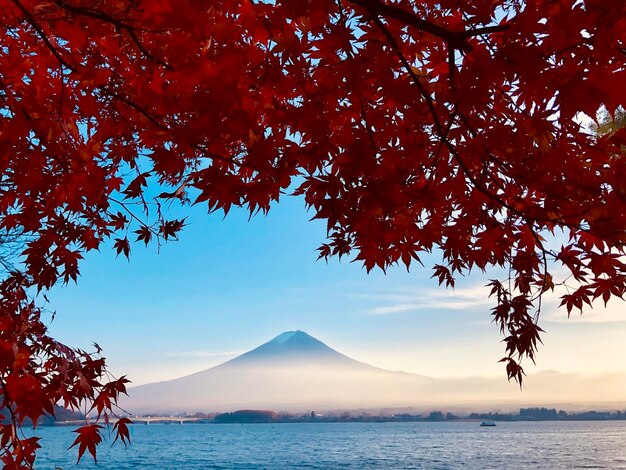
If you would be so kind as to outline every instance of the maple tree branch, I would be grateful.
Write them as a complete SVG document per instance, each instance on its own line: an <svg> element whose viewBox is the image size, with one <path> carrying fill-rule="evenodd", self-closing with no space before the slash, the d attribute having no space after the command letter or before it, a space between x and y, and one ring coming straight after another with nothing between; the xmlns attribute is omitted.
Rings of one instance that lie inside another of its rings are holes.
<svg viewBox="0 0 626 470"><path fill-rule="evenodd" d="M173 70L173 67L164 61L157 58L149 51L145 47L139 39L133 27L99 10L94 9L90 7L81 7L69 4L61 1L57 1L57 5L67 11L76 15L81 15L101 20L110 24L121 30L125 30L129 35L139 51L149 59L169 70Z"/></svg>
<svg viewBox="0 0 626 470"><path fill-rule="evenodd" d="M370 13L375 16L379 15L388 18L392 18L414 27L420 30L431 34L440 38L455 48L469 53L473 48L470 44L466 42L467 32L453 32L443 27L430 22L421 18L414 13L395 5L390 5L383 3L379 0L347 0L351 3L363 7Z"/></svg>
<svg viewBox="0 0 626 470"><path fill-rule="evenodd" d="M414 83L418 88L422 96L426 102L432 117L437 133L440 137L444 135L443 127L435 109L434 102L432 98L413 69L401 50L399 45L389 30L377 15L373 15L373 22L377 25L391 45L402 64Z"/></svg>
<svg viewBox="0 0 626 470"><path fill-rule="evenodd" d="M434 101L411 67L408 61L402 52L397 42L390 31L376 15L373 19L388 40L398 56L405 69L410 76L422 95L426 102L433 119L436 130L441 142L448 148L452 156L457 162L470 182L481 192L504 207L523 217L525 215L518 211L505 201L482 186L472 174L468 167L448 138L448 134L449 130L444 130L436 112ZM452 118L448 123L452 123Z"/></svg>
<svg viewBox="0 0 626 470"><path fill-rule="evenodd" d="M449 150L453 158L455 159L465 175L474 187L490 199L522 218L528 217L479 183L472 173L467 165L458 153L456 149L447 137L448 133L443 127L436 112L434 101L411 67L408 61L402 52L399 45L389 30L377 16L373 16L373 20L381 30L383 34L387 39L392 47L395 51L403 66L412 79L414 83L418 88L427 105L432 116L437 134L441 141ZM533 217L533 220L539 220Z"/></svg>
<svg viewBox="0 0 626 470"><path fill-rule="evenodd" d="M388 18L392 18L442 39L453 49L457 49L467 53L473 50L473 46L466 41L469 38L481 35L505 31L509 28L509 24L504 24L485 26L459 32L451 31L446 28L425 20L414 13L406 10L396 5L385 4L380 0L347 0L351 3L362 7L369 11L372 15L380 15Z"/></svg>
<svg viewBox="0 0 626 470"><path fill-rule="evenodd" d="M407 15L413 17L416 16L397 7L392 7L381 3L377 0L350 0L351 2L365 7L373 6L378 8L368 9L373 15L373 20L383 33L396 52L405 69L419 89L422 96L425 99L442 144L446 146L472 184L481 192L504 207L521 217L526 218L526 215L520 212L501 198L482 186L473 176L469 169L447 137L449 128L444 131L435 109L434 102L432 98L413 70L408 61L402 52L399 45L389 30L375 13L379 11L382 15L386 11L394 10L395 14L389 16L406 21ZM435 31L421 28L414 23L416 27L440 37L449 43L449 63L451 80L455 70L454 61L454 49L464 50L453 42L448 40L447 36L439 34L443 30L448 33L450 32L440 27L436 27ZM505 31L509 25L498 25L470 30L463 33L466 37L493 32ZM427 23L425 25L437 26L416 17L419 24ZM467 126L467 122L463 113L459 115ZM559 223L551 219L545 219L544 222ZM564 223L569 227L582 229L578 226L574 226ZM498 164L502 164L498 159L493 158ZM533 217L536 222L542 219ZM475 133L468 125L470 132ZM454 120L450 118L450 123Z"/></svg>
<svg viewBox="0 0 626 470"><path fill-rule="evenodd" d="M19 0L12 0L12 1L24 15L29 24L33 27L46 46L51 52L59 62L63 66L64 66L73 71L77 70L65 60L61 55L55 46L53 45L48 37L41 27L29 11L22 4Z"/></svg>
<svg viewBox="0 0 626 470"><path fill-rule="evenodd" d="M492 83L492 85L508 103L510 105L520 113L532 120L532 116L527 109L522 107L499 85ZM532 219L538 221L549 222L566 226L573 229L577 229L587 233L592 233L580 225L576 225L567 223L563 220L565 217L578 216L578 217L585 214L574 214L564 215L561 219L547 218L542 219L538 218ZM507 171L503 172L514 180L524 180L523 176L519 174L512 176L506 173L512 170L509 164L508 166L485 147L485 153L502 168ZM550 54L557 55L578 46L586 43L586 41L579 41L579 42L555 52L541 56L546 59ZM478 134L464 114L459 114L462 120L474 138ZM495 54L495 46L489 38L483 38L487 47L492 54ZM463 17L467 19L466 15Z"/></svg>
<svg viewBox="0 0 626 470"><path fill-rule="evenodd" d="M497 32L503 32L509 28L509 24L499 24L501 25L496 25L481 27L469 30L464 31L463 34L466 37L473 37L479 35L487 34Z"/></svg>
<svg viewBox="0 0 626 470"><path fill-rule="evenodd" d="M18 420L12 407L10 403L10 399L4 378L5 377L0 377L0 385L2 389L2 395L5 402L10 415L11 425L13 437L11 444L15 450L16 443L21 455L24 455L24 451L22 443L18 433ZM28 467L32 469L33 467L30 462L26 462ZM8 452L8 447L9 443L7 441L6 447ZM33 422L33 426L37 425Z"/></svg>
<svg viewBox="0 0 626 470"><path fill-rule="evenodd" d="M379 149L375 141L374 133L370 125L367 114L362 94L358 94L358 98L361 114L366 132L367 132L369 140L376 155L379 153ZM343 6L340 0L337 0L336 4L337 3L344 26L348 29L347 20L344 10ZM354 62L354 55L350 49L346 52L350 61Z"/></svg>
<svg viewBox="0 0 626 470"><path fill-rule="evenodd" d="M15 270L12 260L17 259L24 246L31 238L24 234L23 229L13 228L2 228L0 231L0 264L1 266L0 273L7 274L14 272ZM0 217L0 226L3 222L3 217Z"/></svg>
<svg viewBox="0 0 626 470"><path fill-rule="evenodd" d="M261 173L255 167L246 162L239 161L233 158L229 158L221 155L210 152L201 144L190 144L193 148L201 152L205 156L213 160L218 160L226 163L231 164L241 168L247 168L258 173Z"/></svg>
<svg viewBox="0 0 626 470"><path fill-rule="evenodd" d="M107 196L107 199L119 205L130 215L132 219L136 221L151 232L156 236L160 238L159 232L154 230L153 228L134 214L127 206L124 202L110 196Z"/></svg>
<svg viewBox="0 0 626 470"><path fill-rule="evenodd" d="M152 123L162 129L170 132L173 129L159 121L140 105L129 99L111 90L105 86L97 87L110 96L115 98L137 111ZM258 170L247 163L238 161L232 158L225 157L208 151L201 144L192 144L191 146L195 149L200 151L206 156L214 160L218 160L241 167L245 167L258 172Z"/></svg>
<svg viewBox="0 0 626 470"><path fill-rule="evenodd" d="M457 162L470 182L481 192L505 207L517 213L515 209L500 198L489 191L477 182L471 173L469 169L456 150L456 149L450 142L448 138L448 129L444 130L436 112L434 101L411 67L408 61L402 52L397 42L390 31L376 15L372 19L376 23L392 46L408 74L410 75L414 83L418 88L422 96L426 102L432 117L438 135L441 143L449 149L453 157ZM451 116L449 123L451 124L453 120Z"/></svg>
<svg viewBox="0 0 626 470"><path fill-rule="evenodd" d="M7 272L11 272L14 268L9 262L2 257L0 255L0 264L5 271Z"/></svg>
<svg viewBox="0 0 626 470"><path fill-rule="evenodd" d="M466 176L473 186L490 199L525 220L530 219L536 222L546 222L553 223L589 233L590 231L579 225L572 224L565 221L542 217L530 216L518 210L497 195L491 192L476 179L452 143L448 140L448 131L444 129L436 112L434 101L426 89L402 52L398 43L395 39L392 34L378 16L374 15L373 20L385 36L396 53L404 68L418 88L422 96L426 102L433 120L437 134L442 142L449 150L452 156L457 162ZM467 126L468 125L462 114L458 114ZM468 126L469 132L474 132L470 126ZM496 163L500 163L498 159L495 159Z"/></svg>
<svg viewBox="0 0 626 470"><path fill-rule="evenodd" d="M564 219L571 216L579 217L584 216L584 213L565 214L560 218L529 216L518 211L515 212L526 220L527 219L537 222L551 223L577 230L594 235L591 231L579 224L568 223ZM485 147L484 151L488 158L497 164L502 170L502 174L512 179L512 180L525 182L523 176L519 174L510 175L512 168L491 152ZM464 113L458 113L459 117L470 133L471 137L476 137L478 133L471 124ZM525 110L521 108L512 100L510 96L499 87L494 87L514 106L527 117L532 118L532 116Z"/></svg>
<svg viewBox="0 0 626 470"><path fill-rule="evenodd" d="M484 151L485 155L493 162L501 168L501 173L506 176L512 179L517 179L510 175L511 167L496 156L485 146ZM475 139L478 135L478 131L472 126L467 117L464 113L459 112L458 115L463 123L467 128L471 136ZM501 189L503 189L500 184Z"/></svg>
<svg viewBox="0 0 626 470"><path fill-rule="evenodd" d="M104 91L106 94L119 100L130 107L134 109L144 116L148 120L160 128L164 130L170 131L171 129L166 125L160 122L153 116L144 108L133 101L111 90L105 86L99 86L98 89Z"/></svg>
<svg viewBox="0 0 626 470"><path fill-rule="evenodd" d="M543 294L546 290L548 275L548 266L547 255L550 254L554 257L554 254L549 252L545 247L541 238L534 228L530 220L526 219L525 221L542 254L542 260L544 269L542 285L538 294L535 298L531 299L531 302L538 299L539 303L538 308L536 314L534 318L534 322L537 323L539 318L540 310L541 312L542 298Z"/></svg>

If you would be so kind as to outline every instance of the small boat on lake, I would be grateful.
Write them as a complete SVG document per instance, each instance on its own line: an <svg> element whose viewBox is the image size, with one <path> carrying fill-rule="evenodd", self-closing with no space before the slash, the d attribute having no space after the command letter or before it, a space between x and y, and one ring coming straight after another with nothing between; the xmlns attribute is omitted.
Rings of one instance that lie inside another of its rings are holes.
<svg viewBox="0 0 626 470"><path fill-rule="evenodd" d="M497 424L493 421L484 421L479 425L482 427L495 427L496 425Z"/></svg>

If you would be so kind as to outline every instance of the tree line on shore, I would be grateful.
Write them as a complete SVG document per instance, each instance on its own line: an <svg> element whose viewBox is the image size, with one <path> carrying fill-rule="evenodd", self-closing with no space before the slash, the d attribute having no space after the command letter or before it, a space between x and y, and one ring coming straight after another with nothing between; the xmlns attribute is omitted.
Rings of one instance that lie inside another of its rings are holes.
<svg viewBox="0 0 626 470"><path fill-rule="evenodd" d="M397 413L392 415L376 414L371 412L363 413L352 413L348 412L321 414L313 411L302 414L279 413L267 410L242 410L214 415L206 415L199 413L194 415L204 422L223 423L262 423L303 422L390 422L397 421L401 422L418 421L433 422L473 420L508 421L563 421L586 420L626 420L626 411L597 411L569 412L552 408L537 407L535 408L520 408L519 412L503 413L499 412L473 413L459 415L442 411L434 411L424 414Z"/></svg>
<svg viewBox="0 0 626 470"><path fill-rule="evenodd" d="M312 411L304 413L295 413L277 412L269 410L240 410L223 413L205 413L199 412L178 417L185 418L185 423L213 423L217 424L240 423L287 423L310 422L442 422L474 420L505 421L564 421L597 420L626 420L626 410L569 412L553 408L537 407L520 408L518 412L474 412L467 414L438 411L432 411L425 413L402 413L388 414L369 411L347 411L324 413ZM82 414L58 407L55 411L55 416L47 415L39 420L37 426L50 426L83 420L90 420ZM133 421L137 424L145 424L148 420L152 423L159 423L159 416L134 416ZM171 423L170 416L164 423Z"/></svg>

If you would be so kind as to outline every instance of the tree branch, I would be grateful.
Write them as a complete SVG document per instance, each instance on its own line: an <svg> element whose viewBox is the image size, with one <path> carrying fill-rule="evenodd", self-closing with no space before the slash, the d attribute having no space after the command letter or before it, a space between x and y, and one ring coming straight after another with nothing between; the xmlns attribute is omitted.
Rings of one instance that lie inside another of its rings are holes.
<svg viewBox="0 0 626 470"><path fill-rule="evenodd" d="M145 109L136 103L129 99L111 90L105 86L97 87L111 97L115 98L137 111L152 123L158 127L164 130L170 131L171 129L166 125L159 121L153 116Z"/></svg>
<svg viewBox="0 0 626 470"><path fill-rule="evenodd" d="M104 21L111 24L120 30L125 30L129 35L136 46L143 55L167 69L172 70L174 68L164 61L157 58L149 51L145 47L138 38L134 28L123 22L99 10L87 7L79 7L60 1L56 3L65 10L76 15L81 15Z"/></svg>
<svg viewBox="0 0 626 470"><path fill-rule="evenodd" d="M487 26L464 31L463 34L466 37L473 37L479 35L492 33L497 32L503 32L509 28L509 24L501 24L499 25Z"/></svg>
<svg viewBox="0 0 626 470"><path fill-rule="evenodd" d="M56 47L52 44L50 40L41 27L29 11L23 6L19 0L12 0L13 2L24 15L29 24L33 27L39 36L47 47L59 62L63 66L64 66L73 71L77 70L67 62L60 54Z"/></svg>
<svg viewBox="0 0 626 470"><path fill-rule="evenodd" d="M464 52L469 52L474 48L465 40L469 37L490 32L499 31L506 27L503 25L490 27L480 28L474 30L455 32L421 18L414 13L395 5L388 5L379 0L347 0L351 3L366 9L370 13L375 16L379 15L388 18L392 18L414 27L424 32L431 34L440 38L450 45L451 48L460 50Z"/></svg>

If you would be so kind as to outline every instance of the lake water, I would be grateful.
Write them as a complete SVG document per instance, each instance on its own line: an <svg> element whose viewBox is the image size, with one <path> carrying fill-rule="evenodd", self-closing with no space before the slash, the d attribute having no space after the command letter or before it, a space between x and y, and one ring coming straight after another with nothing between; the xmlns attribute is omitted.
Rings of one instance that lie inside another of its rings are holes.
<svg viewBox="0 0 626 470"><path fill-rule="evenodd" d="M292 469L296 468L323 469L527 469L626 468L626 421L587 422L523 422L499 423L493 428L480 427L474 422L414 423L306 423L223 425L202 424L136 425L131 427L132 444L126 449L117 442L112 448L106 440L98 449L98 466L87 455L76 468L76 449L66 451L75 436L70 427L40 428L36 433L43 438L35 469L129 469Z"/></svg>

